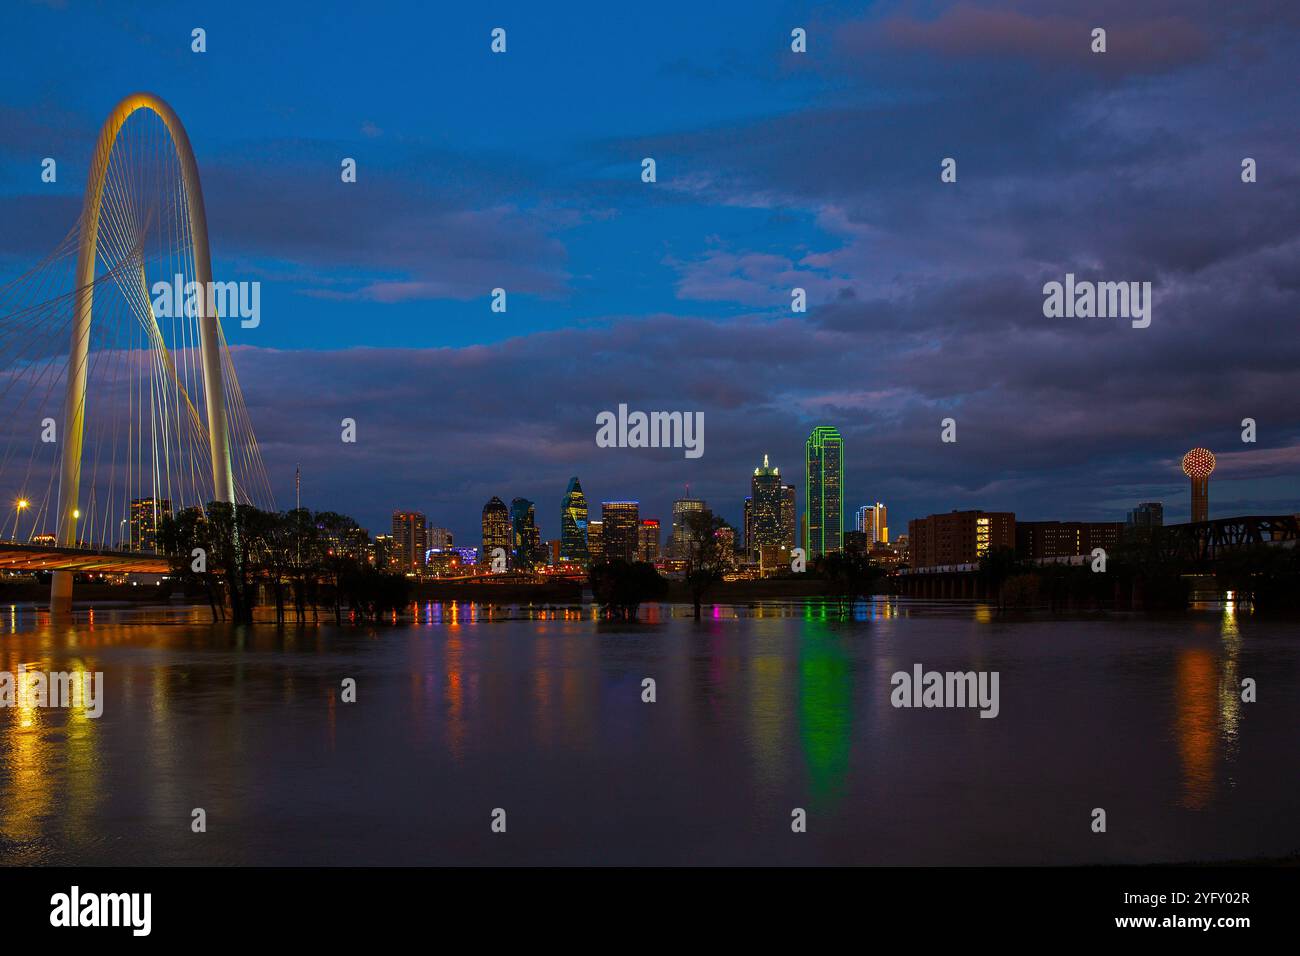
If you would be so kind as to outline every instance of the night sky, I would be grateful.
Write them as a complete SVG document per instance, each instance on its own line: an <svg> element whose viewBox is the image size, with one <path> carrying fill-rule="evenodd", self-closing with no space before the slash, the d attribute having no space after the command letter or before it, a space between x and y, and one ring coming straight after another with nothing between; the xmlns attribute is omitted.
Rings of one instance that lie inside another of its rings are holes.
<svg viewBox="0 0 1300 956"><path fill-rule="evenodd" d="M837 425L846 440L846 510L881 499L896 535L911 517L957 508L1012 510L1022 519L1120 520L1138 500L1164 500L1167 520L1186 520L1190 500L1177 460L1197 443L1217 453L1211 516L1300 510L1300 333L1300 6L1272 1L763 3L754 0L736 14L703 3L437 4L6 4L0 40L0 279L32 267L76 220L95 134L117 99L140 88L163 96L186 123L203 177L216 279L262 282L261 327L225 329L280 507L292 507L294 463L302 462L305 505L345 511L382 533L394 508L418 509L471 544L489 496L533 498L544 537L555 537L567 479L578 474L590 500L639 497L643 515L667 521L684 484L737 525L750 474L766 452L803 494L803 443L814 424ZM1151 281L1155 296L1152 326L1134 330L1127 320L1044 318L1042 285L1072 272L1088 280ZM706 453L595 447L596 415L623 402L633 409L704 412ZM59 159L59 184L40 184L43 156ZM358 444L340 442L340 418L357 419ZM808 313L791 314L790 289L807 288ZM958 443L940 443L941 418L957 419ZM1092 27L1107 29L1108 53L1090 53ZM505 27L509 52L492 55L489 32ZM358 182L340 182L341 158L357 158ZM942 158L958 160L958 182L940 183ZM207 29L207 54L189 51L193 27ZM808 53L790 52L792 28L807 29ZM1241 183L1242 158L1258 161L1258 183ZM1242 418L1258 421L1258 443L1241 443ZM490 311L490 290L507 289L508 312ZM640 182L645 156L656 158L658 183Z"/></svg>

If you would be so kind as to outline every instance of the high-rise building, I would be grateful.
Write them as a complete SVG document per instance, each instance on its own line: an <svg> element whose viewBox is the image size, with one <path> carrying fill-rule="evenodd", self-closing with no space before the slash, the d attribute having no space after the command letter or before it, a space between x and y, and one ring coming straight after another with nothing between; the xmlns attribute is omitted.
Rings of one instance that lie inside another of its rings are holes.
<svg viewBox="0 0 1300 956"><path fill-rule="evenodd" d="M562 504L560 550L559 555L562 562L578 564L585 564L588 560L587 528L588 520L588 509L579 479L575 476L569 482Z"/></svg>
<svg viewBox="0 0 1300 956"><path fill-rule="evenodd" d="M1158 527L1163 526L1163 504L1159 502L1142 502L1127 513L1126 525L1134 529Z"/></svg>
<svg viewBox="0 0 1300 956"><path fill-rule="evenodd" d="M1119 522L1017 521L1015 525L1016 550L1019 557L1030 560L1091 555L1094 548L1101 548L1111 555L1118 546L1124 529L1124 524Z"/></svg>
<svg viewBox="0 0 1300 956"><path fill-rule="evenodd" d="M932 515L910 521L908 534L911 556L911 565L916 568L978 563L979 559L991 551L1014 548L1016 543L1016 524L1014 513L971 510Z"/></svg>
<svg viewBox="0 0 1300 956"><path fill-rule="evenodd" d="M391 567L395 560L395 548L393 538L389 535L376 535L374 541L374 561L375 567L382 570Z"/></svg>
<svg viewBox="0 0 1300 956"><path fill-rule="evenodd" d="M659 558L660 530L660 522L656 519L643 519L640 524L638 550L638 561L653 563Z"/></svg>
<svg viewBox="0 0 1300 956"><path fill-rule="evenodd" d="M1187 452L1182 459L1182 470L1191 481L1191 522L1208 521L1208 482L1216 464L1215 456L1207 449L1198 446Z"/></svg>
<svg viewBox="0 0 1300 956"><path fill-rule="evenodd" d="M805 513L807 528L806 549L809 560L825 554L841 550L843 526L843 481L844 475L843 440L838 430L830 426L817 426L811 433L806 445L806 491Z"/></svg>
<svg viewBox="0 0 1300 956"><path fill-rule="evenodd" d="M855 514L854 530L866 533L869 544L889 542L886 509L883 503L877 502L871 505L862 505Z"/></svg>
<svg viewBox="0 0 1300 956"><path fill-rule="evenodd" d="M588 521L587 532L589 563L593 565L603 563L606 559L604 551L603 532L603 522L598 519Z"/></svg>
<svg viewBox="0 0 1300 956"><path fill-rule="evenodd" d="M482 562L490 569L493 562L494 551L499 548L509 557L512 550L512 534L510 512L506 505L499 497L493 496L484 507L482 513Z"/></svg>
<svg viewBox="0 0 1300 956"><path fill-rule="evenodd" d="M686 497L674 501L671 533L668 551L668 557L675 560L685 560L688 556L688 516L694 512L704 512L706 508L704 500L689 498L689 489Z"/></svg>
<svg viewBox="0 0 1300 956"><path fill-rule="evenodd" d="M742 530L742 547L747 556L753 546L754 535L753 533L752 518L753 500L752 496L746 496L743 505Z"/></svg>
<svg viewBox="0 0 1300 956"><path fill-rule="evenodd" d="M430 527L426 529L426 545L427 549L448 549L452 547L453 543L453 535L449 529L437 527Z"/></svg>
<svg viewBox="0 0 1300 956"><path fill-rule="evenodd" d="M427 548L426 517L423 513L415 512L394 511L392 515L392 535L397 562L402 571L409 571L423 566Z"/></svg>
<svg viewBox="0 0 1300 956"><path fill-rule="evenodd" d="M736 530L729 525L724 525L714 530L714 534L717 545L717 553L720 561L725 565L730 566L734 565L736 554Z"/></svg>
<svg viewBox="0 0 1300 956"><path fill-rule="evenodd" d="M786 484L782 489L782 509L781 513L782 535L782 542L789 550L798 546L798 526L799 522L795 486Z"/></svg>
<svg viewBox="0 0 1300 956"><path fill-rule="evenodd" d="M747 543L748 555L751 560L758 560L761 548L782 545L782 529L783 485L778 468L770 465L769 458L765 453L762 465L754 469L751 481L751 501L749 521L752 525L752 535Z"/></svg>
<svg viewBox="0 0 1300 956"><path fill-rule="evenodd" d="M527 499L521 497L512 499L510 511L513 567L526 570L545 562L546 556L541 544L540 533L536 525L534 503Z"/></svg>
<svg viewBox="0 0 1300 956"><path fill-rule="evenodd" d="M163 498L148 497L132 500L130 508L130 550L139 553L158 553L158 530L163 518L171 515L171 500Z"/></svg>
<svg viewBox="0 0 1300 956"><path fill-rule="evenodd" d="M1156 529L1163 527L1163 504L1159 502L1144 502L1139 504L1127 514L1125 529L1125 536L1136 542L1150 541Z"/></svg>
<svg viewBox="0 0 1300 956"><path fill-rule="evenodd" d="M606 561L620 560L630 562L636 561L639 541L639 501L608 501L602 503L602 513L604 557Z"/></svg>

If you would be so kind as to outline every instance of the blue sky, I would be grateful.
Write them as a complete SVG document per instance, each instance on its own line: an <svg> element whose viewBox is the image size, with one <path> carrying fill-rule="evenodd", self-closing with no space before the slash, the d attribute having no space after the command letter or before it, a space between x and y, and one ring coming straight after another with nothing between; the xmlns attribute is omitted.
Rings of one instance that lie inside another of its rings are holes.
<svg viewBox="0 0 1300 956"><path fill-rule="evenodd" d="M863 4L567 4L561 13L531 4L274 5L252 5L20 4L9 9L0 54L0 272L14 274L39 259L75 219L95 133L115 101L138 88L161 94L184 120L201 167L217 278L261 280L263 321L257 329L225 327L281 507L291 503L293 464L303 462L309 504L348 511L379 532L393 508L416 508L473 542L480 506L492 495L535 499L545 536L557 534L560 498L575 473L592 499L640 497L645 515L663 518L685 483L736 523L751 471L766 452L802 488L802 442L814 424L836 424L847 437L847 507L883 499L897 533L909 517L965 506L1012 510L1022 517L1118 520L1139 499L1164 499L1174 520L1188 511L1177 458L1196 443L1220 453L1213 513L1296 511L1300 424L1295 397L1299 162L1297 158L1299 15L1269 3L934 2ZM1154 283L1154 325L1044 319L1040 286L1067 273ZM666 451L595 448L595 414L618 406L705 412L707 453L696 462ZM59 184L38 183L42 156L60 157ZM340 417L358 419L359 444L339 445ZM1258 159L1260 182L1239 183L1241 157ZM939 419L958 419L958 444L939 443ZM789 289L808 289L809 313L791 315ZM958 158L958 183L939 183L942 157ZM1108 28L1108 53L1089 52L1090 29ZM1242 445L1239 421L1256 417L1260 442ZM358 183L338 181L343 156L358 159ZM489 31L505 27L509 52L491 55ZM494 286L508 289L508 313L488 310ZM641 157L657 159L658 183L640 182ZM789 51L794 26L808 30L808 54ZM189 51L193 27L206 28L208 53Z"/></svg>

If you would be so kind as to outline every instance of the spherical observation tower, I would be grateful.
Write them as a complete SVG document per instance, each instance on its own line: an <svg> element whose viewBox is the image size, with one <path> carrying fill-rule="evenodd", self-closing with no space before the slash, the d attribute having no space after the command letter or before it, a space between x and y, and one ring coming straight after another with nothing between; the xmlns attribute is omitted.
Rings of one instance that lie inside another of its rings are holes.
<svg viewBox="0 0 1300 956"><path fill-rule="evenodd" d="M1182 470L1191 480L1191 521L1200 522L1208 520L1208 486L1209 478L1215 467L1216 461L1212 452L1202 447L1196 447L1187 452L1182 459Z"/></svg>

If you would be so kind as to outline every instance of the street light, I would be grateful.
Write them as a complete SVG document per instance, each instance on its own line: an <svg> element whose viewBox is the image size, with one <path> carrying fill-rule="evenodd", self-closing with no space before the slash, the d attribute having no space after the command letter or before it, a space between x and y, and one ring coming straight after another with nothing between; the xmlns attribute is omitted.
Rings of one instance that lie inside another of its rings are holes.
<svg viewBox="0 0 1300 956"><path fill-rule="evenodd" d="M21 512L27 508L30 504L28 500L24 498L19 498L16 503L15 514L15 523L13 536L13 540L17 542L19 535L19 525Z"/></svg>

